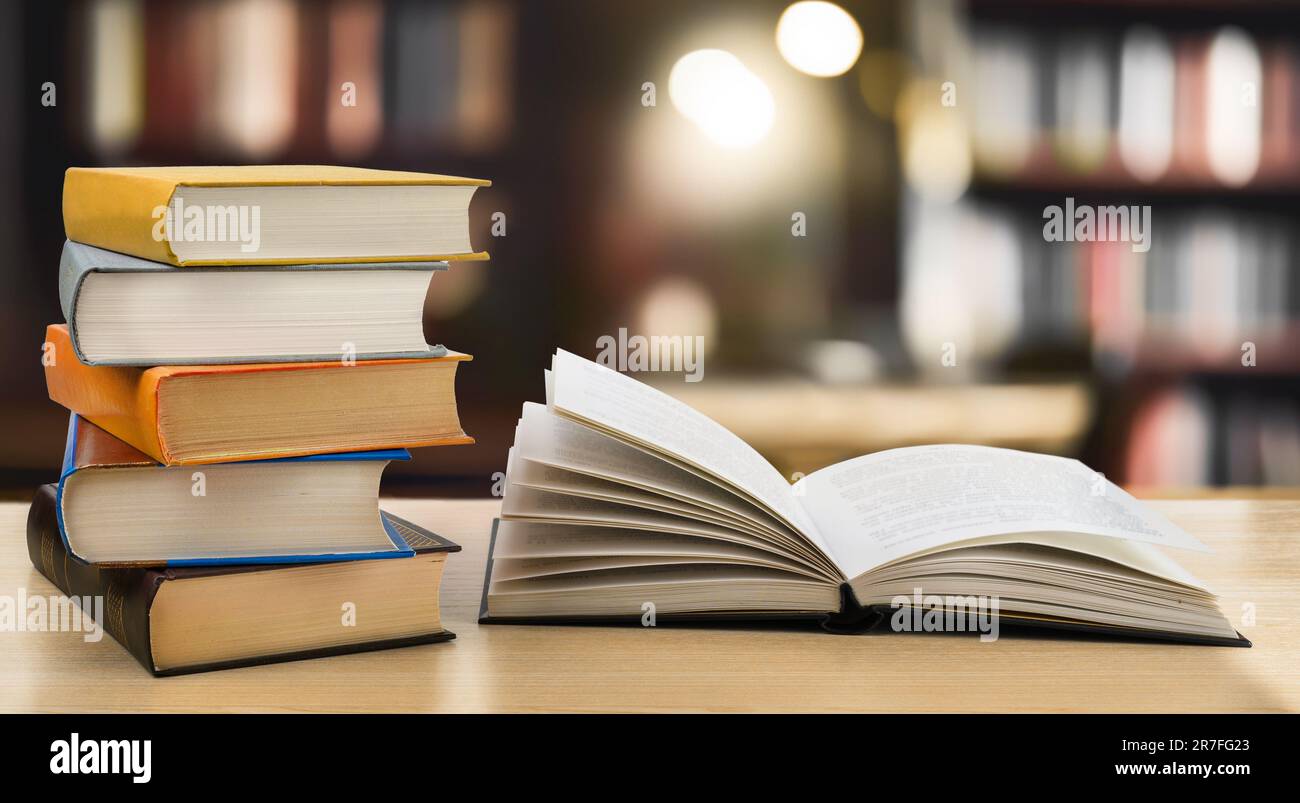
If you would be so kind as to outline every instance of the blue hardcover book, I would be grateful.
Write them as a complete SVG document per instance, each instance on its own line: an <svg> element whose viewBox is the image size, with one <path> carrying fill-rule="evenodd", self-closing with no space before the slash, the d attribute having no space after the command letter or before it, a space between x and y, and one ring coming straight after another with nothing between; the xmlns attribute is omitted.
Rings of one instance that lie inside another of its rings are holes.
<svg viewBox="0 0 1300 803"><path fill-rule="evenodd" d="M73 413L57 490L56 511L60 535L70 557L105 567L299 563L412 556L414 550L379 512L378 494L381 475L389 461L410 459L405 449L329 454L193 466L164 466Z"/></svg>

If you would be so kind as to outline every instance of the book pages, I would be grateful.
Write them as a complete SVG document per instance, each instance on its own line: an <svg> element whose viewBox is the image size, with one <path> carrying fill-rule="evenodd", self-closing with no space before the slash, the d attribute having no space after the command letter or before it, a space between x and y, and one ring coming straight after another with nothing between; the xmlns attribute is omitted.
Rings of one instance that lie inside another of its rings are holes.
<svg viewBox="0 0 1300 803"><path fill-rule="evenodd" d="M626 376L560 349L553 359L551 405L557 411L631 441L652 447L701 469L754 498L825 553L826 548L814 522L795 497L790 483L748 444L716 422L672 397Z"/></svg>
<svg viewBox="0 0 1300 803"><path fill-rule="evenodd" d="M803 502L830 546L832 557L849 578L898 558L972 538L1012 533L1073 533L1104 536L1208 552L1201 542L1076 460L991 447L964 445L936 445L896 449L856 458L818 471L805 478Z"/></svg>

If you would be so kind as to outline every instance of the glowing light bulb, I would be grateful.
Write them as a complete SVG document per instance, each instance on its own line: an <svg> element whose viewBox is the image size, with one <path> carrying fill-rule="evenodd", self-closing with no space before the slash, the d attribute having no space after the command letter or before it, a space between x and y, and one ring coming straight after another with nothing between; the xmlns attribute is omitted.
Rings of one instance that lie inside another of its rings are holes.
<svg viewBox="0 0 1300 803"><path fill-rule="evenodd" d="M672 68L669 80L669 94L675 108L685 117L690 120L711 140L725 148L742 148L751 146L762 140L771 129L775 116L775 103L769 88L732 54L724 50L706 49L691 52L681 57Z"/></svg>
<svg viewBox="0 0 1300 803"><path fill-rule="evenodd" d="M816 0L804 0L793 4L784 11L777 24L776 39L779 52L790 65L802 72L819 77L831 77L843 74L855 64L862 50L863 36L858 24L848 12L833 3Z"/></svg>

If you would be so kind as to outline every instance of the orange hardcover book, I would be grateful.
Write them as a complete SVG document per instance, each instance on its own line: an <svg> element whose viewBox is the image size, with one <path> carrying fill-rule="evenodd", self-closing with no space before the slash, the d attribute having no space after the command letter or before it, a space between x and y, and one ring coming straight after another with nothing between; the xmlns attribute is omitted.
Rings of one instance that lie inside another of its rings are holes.
<svg viewBox="0 0 1300 803"><path fill-rule="evenodd" d="M322 165L285 165L281 166L70 168L65 174L62 215L69 240L176 266L467 260L488 258L470 245L468 210L473 193L490 181L435 174Z"/></svg>
<svg viewBox="0 0 1300 803"><path fill-rule="evenodd" d="M436 358L160 367L89 366L77 361L66 325L48 326L45 375L50 398L165 465L205 464L329 453L473 443L461 428L454 391L456 366L473 358L453 351Z"/></svg>

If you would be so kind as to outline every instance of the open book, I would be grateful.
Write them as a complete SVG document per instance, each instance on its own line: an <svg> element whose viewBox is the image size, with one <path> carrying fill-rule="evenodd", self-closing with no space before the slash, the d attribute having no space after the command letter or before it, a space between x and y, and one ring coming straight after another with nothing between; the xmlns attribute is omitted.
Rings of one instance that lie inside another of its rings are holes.
<svg viewBox="0 0 1300 803"><path fill-rule="evenodd" d="M838 463L791 484L751 447L719 424L669 396L626 376L561 350L546 375L547 405L525 404L508 464L502 515L495 529L485 584L481 622L638 621L679 618L816 618L833 631L882 626L905 629L983 604L1002 622L1249 647L1220 611L1211 592L1158 548L1208 549L1200 542L1076 460L989 447L938 445L894 449Z"/></svg>

